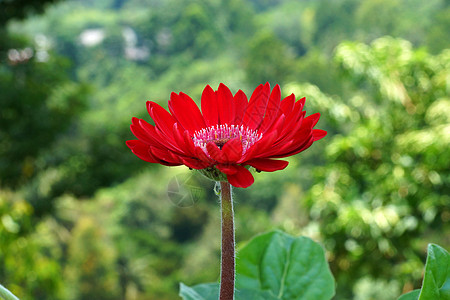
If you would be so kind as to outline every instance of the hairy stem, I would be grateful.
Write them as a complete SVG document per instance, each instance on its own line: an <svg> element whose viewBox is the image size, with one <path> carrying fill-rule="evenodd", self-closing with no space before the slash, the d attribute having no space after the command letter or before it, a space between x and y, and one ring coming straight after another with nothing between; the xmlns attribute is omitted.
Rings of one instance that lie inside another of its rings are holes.
<svg viewBox="0 0 450 300"><path fill-rule="evenodd" d="M220 196L221 204L222 230L221 266L220 296L219 300L234 300L235 269L235 252L234 229L234 220L233 203L231 191L231 185L227 182L220 182L221 188Z"/></svg>

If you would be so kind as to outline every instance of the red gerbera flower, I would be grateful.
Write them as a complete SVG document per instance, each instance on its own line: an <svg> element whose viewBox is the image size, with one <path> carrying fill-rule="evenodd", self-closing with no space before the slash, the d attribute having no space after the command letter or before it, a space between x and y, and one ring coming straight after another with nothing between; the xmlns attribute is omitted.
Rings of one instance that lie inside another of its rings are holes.
<svg viewBox="0 0 450 300"><path fill-rule="evenodd" d="M147 109L155 124L154 126L142 119L132 118L131 130L138 140L127 140L127 145L135 155L145 161L170 166L185 165L190 168L200 170L202 174L217 181L227 181L235 187L248 187L255 181L249 169L253 166L256 170L270 172L284 169L288 165L287 161L273 159L294 155L309 148L313 142L326 136L326 131L313 128L319 120L319 113L306 117L303 110L305 98L296 101L294 93L281 100L280 88L278 84L271 92L269 83L257 86L248 102L246 94L240 90L233 96L229 89L222 83L216 92L208 85L204 88L201 99L201 111L192 99L185 93L172 93L168 105L170 113L153 101L147 101Z"/></svg>

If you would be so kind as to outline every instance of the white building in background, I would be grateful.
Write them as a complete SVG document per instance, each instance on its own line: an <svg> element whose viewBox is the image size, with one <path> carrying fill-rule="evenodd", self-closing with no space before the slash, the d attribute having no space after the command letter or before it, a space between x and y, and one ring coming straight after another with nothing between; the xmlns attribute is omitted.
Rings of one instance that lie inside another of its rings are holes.
<svg viewBox="0 0 450 300"><path fill-rule="evenodd" d="M136 33L132 28L127 26L123 28L122 32L122 36L124 40L124 54L126 59L136 61L142 61L147 59L150 55L150 49L146 46L137 46L138 42L138 37ZM95 28L93 29L87 29L82 32L79 36L79 40L82 45L86 47L93 47L98 45L102 43L106 37L105 30L101 28Z"/></svg>
<svg viewBox="0 0 450 300"><path fill-rule="evenodd" d="M102 43L105 37L105 33L104 29L100 28L96 28L94 29L87 29L82 32L79 36L79 40L82 45L86 47L92 47Z"/></svg>
<svg viewBox="0 0 450 300"><path fill-rule="evenodd" d="M150 51L148 47L146 46L137 47L138 39L138 37L135 31L130 27L125 27L122 31L122 35L124 39L125 43L125 56L127 60L141 61L146 60L150 55Z"/></svg>

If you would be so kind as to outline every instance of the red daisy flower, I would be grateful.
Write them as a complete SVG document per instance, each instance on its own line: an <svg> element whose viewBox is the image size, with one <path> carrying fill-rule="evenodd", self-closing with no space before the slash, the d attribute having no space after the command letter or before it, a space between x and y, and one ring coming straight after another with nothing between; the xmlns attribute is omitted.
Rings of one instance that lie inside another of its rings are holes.
<svg viewBox="0 0 450 300"><path fill-rule="evenodd" d="M305 150L318 140L326 136L326 131L313 128L319 120L319 113L306 117L303 110L305 98L296 101L294 93L281 100L280 88L277 84L271 92L269 83L258 85L248 102L246 94L240 90L233 96L229 89L222 83L216 92L208 85L204 88L201 99L201 111L192 99L185 93L172 93L168 105L170 113L153 101L147 101L147 109L155 124L154 126L142 119L132 118L131 130L138 140L127 140L127 145L135 155L145 161L170 166L185 165L190 168L199 170L204 175L217 181L227 181L235 187L248 187L255 181L248 168L252 167L259 171L271 172L284 169L288 165L287 161L273 159L294 155Z"/></svg>

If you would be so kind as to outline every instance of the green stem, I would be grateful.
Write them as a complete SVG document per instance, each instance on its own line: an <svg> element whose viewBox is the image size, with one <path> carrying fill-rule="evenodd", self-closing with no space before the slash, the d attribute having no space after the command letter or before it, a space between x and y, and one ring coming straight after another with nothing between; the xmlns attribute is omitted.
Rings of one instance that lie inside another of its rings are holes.
<svg viewBox="0 0 450 300"><path fill-rule="evenodd" d="M220 295L219 300L234 300L235 269L235 252L234 229L234 220L233 203L231 191L231 185L227 182L220 182L221 188L220 194L221 202L222 230L221 268Z"/></svg>

